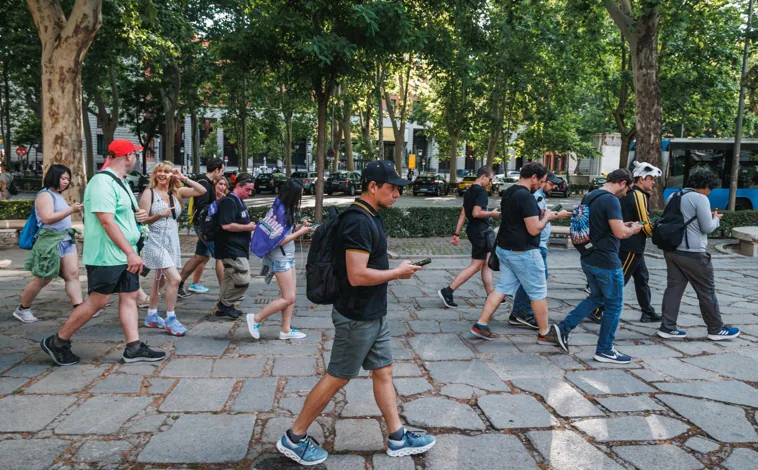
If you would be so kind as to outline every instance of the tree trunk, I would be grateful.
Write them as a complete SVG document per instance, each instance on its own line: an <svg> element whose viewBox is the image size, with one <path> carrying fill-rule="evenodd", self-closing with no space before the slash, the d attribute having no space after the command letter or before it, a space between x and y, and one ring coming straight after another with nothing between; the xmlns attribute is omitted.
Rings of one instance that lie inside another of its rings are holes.
<svg viewBox="0 0 758 470"><path fill-rule="evenodd" d="M200 173L200 149L199 126L196 106L192 106L190 114L191 134L192 163L192 172L196 174Z"/></svg>
<svg viewBox="0 0 758 470"><path fill-rule="evenodd" d="M459 138L457 133L451 133L450 165L450 172L449 183L453 185L457 183L457 177L456 172L457 168L457 162L458 140Z"/></svg>
<svg viewBox="0 0 758 470"><path fill-rule="evenodd" d="M3 64L4 95L2 112L4 116L3 121L4 126L0 130L1 131L4 143L4 154L5 152L4 165L6 170L10 170L10 161L12 157L11 132L10 107L9 90L9 80L8 59L6 59Z"/></svg>
<svg viewBox="0 0 758 470"><path fill-rule="evenodd" d="M627 168L629 163L629 150L631 142L635 139L635 128L632 128L631 132L621 133L620 163L619 168Z"/></svg>
<svg viewBox="0 0 758 470"><path fill-rule="evenodd" d="M42 45L41 68L43 127L43 174L53 164L64 164L72 170L71 190L65 192L68 202L80 202L86 183L86 173L82 156L82 97L81 74L84 56L102 22L101 12L102 0L77 0L67 20L59 1L27 0Z"/></svg>
<svg viewBox="0 0 758 470"><path fill-rule="evenodd" d="M290 178L292 171L292 152L293 128L292 113L288 112L284 114L285 124L285 131L284 154L286 169L286 176Z"/></svg>
<svg viewBox="0 0 758 470"><path fill-rule="evenodd" d="M83 108L83 115L82 117L86 152L85 165L87 180L95 174L95 166L91 127L89 120L89 116L87 103L83 103L82 110Z"/></svg>
<svg viewBox="0 0 758 470"><path fill-rule="evenodd" d="M365 146L362 159L365 160L369 158L373 155L373 145L370 126L371 122L371 110L373 106L370 102L366 106L365 117L362 110L359 109L359 115L361 123L361 131Z"/></svg>
<svg viewBox="0 0 758 470"><path fill-rule="evenodd" d="M377 150L377 160L383 160L384 158L383 115L382 99L381 90L381 86L383 79L383 74L381 70L381 65L377 63L376 85L375 83L376 88L377 118L378 143Z"/></svg>
<svg viewBox="0 0 758 470"><path fill-rule="evenodd" d="M354 163L352 145L352 132L351 127L352 109L352 105L349 98L345 97L343 104L343 112L342 127L344 138L345 154L347 169L349 171L354 171Z"/></svg>
<svg viewBox="0 0 758 470"><path fill-rule="evenodd" d="M324 187L325 153L326 124L327 118L327 109L329 98L329 93L325 91L317 92L316 96L318 108L317 135L317 150L316 165L317 171L316 194L315 215L316 221L320 223L322 220Z"/></svg>
<svg viewBox="0 0 758 470"><path fill-rule="evenodd" d="M238 158L238 167L241 171L248 172L248 153L247 130L247 97L246 78L243 78L242 83L243 84L241 106L241 134Z"/></svg>
<svg viewBox="0 0 758 470"><path fill-rule="evenodd" d="M486 166L491 169L493 168L496 151L498 145L500 133L498 129L492 128L490 131L489 135Z"/></svg>

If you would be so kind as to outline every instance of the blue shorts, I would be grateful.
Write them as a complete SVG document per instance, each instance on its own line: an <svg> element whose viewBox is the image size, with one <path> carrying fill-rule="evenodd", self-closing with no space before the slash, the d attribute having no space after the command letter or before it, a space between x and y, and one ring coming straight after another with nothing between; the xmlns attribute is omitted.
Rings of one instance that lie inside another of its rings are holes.
<svg viewBox="0 0 758 470"><path fill-rule="evenodd" d="M59 243L59 253L61 258L67 255L72 254L77 254L77 246L75 240L64 240Z"/></svg>
<svg viewBox="0 0 758 470"><path fill-rule="evenodd" d="M195 250L195 255L206 257L215 257L215 246L213 241L207 242L203 241L200 235L200 228L197 226L193 226L194 231L198 235L198 239Z"/></svg>
<svg viewBox="0 0 758 470"><path fill-rule="evenodd" d="M283 273L295 268L295 257L283 259L271 259L267 254L262 261L265 266L268 266L271 273Z"/></svg>
<svg viewBox="0 0 758 470"><path fill-rule="evenodd" d="M541 300L547 298L547 285L545 273L545 263L539 249L517 252L503 249L498 246L496 251L500 264L500 273L499 278L494 288L497 292L510 296L514 296L521 285L530 300Z"/></svg>

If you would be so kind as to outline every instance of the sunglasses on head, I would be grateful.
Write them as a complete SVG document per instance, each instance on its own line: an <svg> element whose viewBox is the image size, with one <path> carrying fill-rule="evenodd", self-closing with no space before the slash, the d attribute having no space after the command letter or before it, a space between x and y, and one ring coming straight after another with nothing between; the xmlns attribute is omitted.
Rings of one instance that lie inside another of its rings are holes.
<svg viewBox="0 0 758 470"><path fill-rule="evenodd" d="M243 180L237 180L237 183L240 184L245 184L254 183L254 179L250 178Z"/></svg>

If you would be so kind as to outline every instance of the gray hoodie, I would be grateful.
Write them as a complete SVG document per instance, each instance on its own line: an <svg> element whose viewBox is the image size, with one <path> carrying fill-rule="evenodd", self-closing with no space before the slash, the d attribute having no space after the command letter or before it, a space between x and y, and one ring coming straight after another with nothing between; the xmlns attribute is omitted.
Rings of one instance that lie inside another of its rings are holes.
<svg viewBox="0 0 758 470"><path fill-rule="evenodd" d="M707 252L707 235L713 232L720 224L720 220L712 215L709 198L693 190L683 195L681 201L680 208L685 223L696 216L695 220L687 226L686 236L678 248L679 251L696 252Z"/></svg>

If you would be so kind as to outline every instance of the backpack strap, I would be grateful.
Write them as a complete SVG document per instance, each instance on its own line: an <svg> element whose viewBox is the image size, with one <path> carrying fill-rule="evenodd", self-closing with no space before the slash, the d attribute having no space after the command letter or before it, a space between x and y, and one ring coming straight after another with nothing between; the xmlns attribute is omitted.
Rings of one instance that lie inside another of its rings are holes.
<svg viewBox="0 0 758 470"><path fill-rule="evenodd" d="M349 212L356 212L360 213L364 215L371 221L372 233L372 248L376 248L378 243L379 235L378 227L377 227L372 214L361 204L356 202L350 205L346 210L341 213L342 217L343 215Z"/></svg>
<svg viewBox="0 0 758 470"><path fill-rule="evenodd" d="M127 188L123 181L115 174L108 171L101 171L95 175L95 177L99 175L106 175L110 177L118 183L127 194L129 199L132 206L133 211L136 212L137 208L131 195L131 192Z"/></svg>
<svg viewBox="0 0 758 470"><path fill-rule="evenodd" d="M174 200L173 193L169 192L169 206L171 211L171 215L174 220L178 219L177 218L175 213L174 204Z"/></svg>
<svg viewBox="0 0 758 470"><path fill-rule="evenodd" d="M697 218L697 214L684 223L684 234L686 247L689 249L690 248L688 240L688 236L687 229L690 224ZM693 192L693 190L688 190L682 189L676 194L680 199L679 203L680 207L679 212L681 213L681 200L684 195Z"/></svg>

